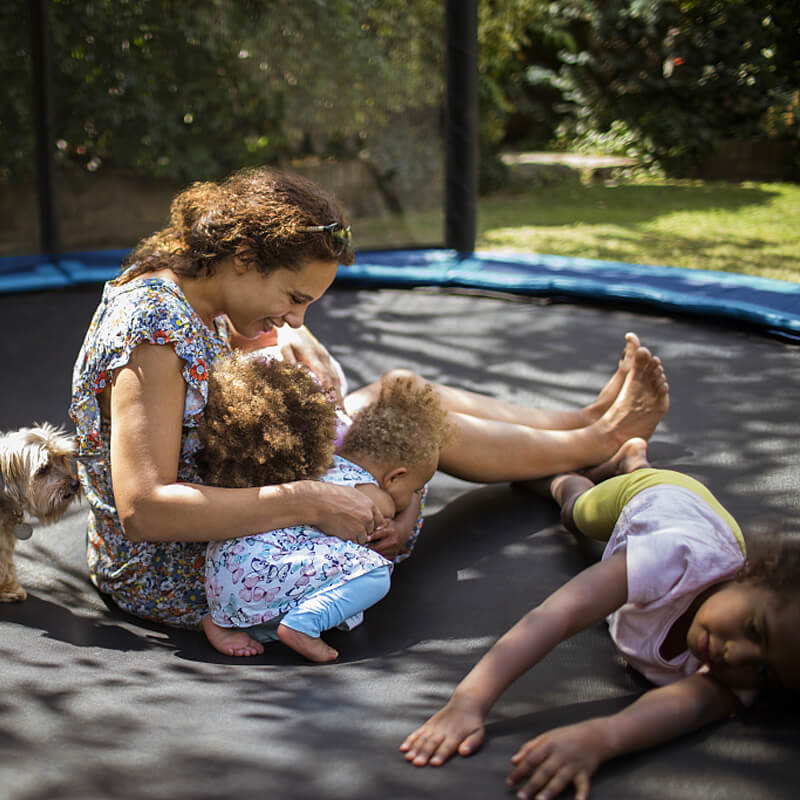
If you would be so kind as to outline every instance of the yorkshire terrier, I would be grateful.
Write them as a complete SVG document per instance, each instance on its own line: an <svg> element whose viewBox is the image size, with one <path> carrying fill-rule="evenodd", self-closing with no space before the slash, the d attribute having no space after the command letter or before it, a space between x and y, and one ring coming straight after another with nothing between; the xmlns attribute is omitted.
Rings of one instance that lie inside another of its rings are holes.
<svg viewBox="0 0 800 800"><path fill-rule="evenodd" d="M25 519L26 513L46 525L55 522L63 516L69 505L80 496L80 484L73 471L74 443L63 431L47 423L0 434L0 602L23 601L28 595L18 582L13 556L16 541L29 538L34 528Z"/></svg>

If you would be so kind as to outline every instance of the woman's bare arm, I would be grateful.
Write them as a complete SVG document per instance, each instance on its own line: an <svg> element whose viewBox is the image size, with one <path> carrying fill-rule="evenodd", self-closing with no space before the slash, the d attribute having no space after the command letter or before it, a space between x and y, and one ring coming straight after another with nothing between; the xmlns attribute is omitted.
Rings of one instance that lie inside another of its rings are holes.
<svg viewBox="0 0 800 800"><path fill-rule="evenodd" d="M367 531L382 523L383 517L370 500L354 489L313 481L305 481L275 486L234 489L185 484L177 480L186 386L181 373L183 363L169 346L139 345L128 363L116 373L111 392L111 468L115 500L124 530L131 539L145 541L204 541L230 538L300 523L313 524L332 535L365 542Z"/></svg>

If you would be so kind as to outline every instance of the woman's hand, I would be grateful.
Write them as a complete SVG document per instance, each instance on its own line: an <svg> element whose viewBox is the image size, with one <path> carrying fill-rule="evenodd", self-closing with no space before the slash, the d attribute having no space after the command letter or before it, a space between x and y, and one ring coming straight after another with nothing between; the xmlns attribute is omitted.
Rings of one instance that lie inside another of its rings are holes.
<svg viewBox="0 0 800 800"><path fill-rule="evenodd" d="M310 494L308 501L313 511L313 524L326 534L345 540L350 540L365 545L375 529L384 524L384 518L380 511L371 500L355 488L317 481L303 481L304 486Z"/></svg>
<svg viewBox="0 0 800 800"><path fill-rule="evenodd" d="M388 519L368 537L367 544L374 550L389 560L393 560L399 555L407 550L408 543L414 531L419 513L421 501L421 494L415 492L409 505L399 514L392 519Z"/></svg>
<svg viewBox="0 0 800 800"><path fill-rule="evenodd" d="M311 370L324 386L331 388L334 392L337 400L341 403L345 389L343 382L344 377L341 369L326 349L305 326L296 329L285 326L278 330L278 338L277 343L282 356L283 360L289 363L301 363Z"/></svg>
<svg viewBox="0 0 800 800"><path fill-rule="evenodd" d="M415 766L440 766L456 752L463 756L470 755L479 748L485 738L484 717L477 706L454 696L447 705L433 716L422 726L408 736L400 746L400 750L405 753L405 759Z"/></svg>
<svg viewBox="0 0 800 800"><path fill-rule="evenodd" d="M515 796L521 799L552 800L571 784L575 783L575 800L588 800L590 787L590 779L601 763L608 757L605 742L605 718L596 718L547 732L524 744L511 760L515 766L507 778L508 787L522 785Z"/></svg>

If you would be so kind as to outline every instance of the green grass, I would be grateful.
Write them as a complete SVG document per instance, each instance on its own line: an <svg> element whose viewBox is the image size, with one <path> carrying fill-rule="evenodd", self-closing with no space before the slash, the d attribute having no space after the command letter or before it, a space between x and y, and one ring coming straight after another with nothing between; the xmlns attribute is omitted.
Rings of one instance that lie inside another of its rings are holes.
<svg viewBox="0 0 800 800"><path fill-rule="evenodd" d="M497 249L637 263L726 271L800 282L800 185L784 183L706 183L694 181L653 181L608 185L564 181L535 189L481 197L478 204L478 249ZM441 241L441 214L406 215L402 220L358 222L359 248L380 241L381 246L395 246L410 242Z"/></svg>

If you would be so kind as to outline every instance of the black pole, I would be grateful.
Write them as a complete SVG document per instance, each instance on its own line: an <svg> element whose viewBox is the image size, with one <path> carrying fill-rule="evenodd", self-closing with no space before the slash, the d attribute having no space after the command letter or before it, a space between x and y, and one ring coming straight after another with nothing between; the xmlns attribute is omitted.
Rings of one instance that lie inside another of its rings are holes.
<svg viewBox="0 0 800 800"><path fill-rule="evenodd" d="M60 233L55 175L54 152L55 131L53 105L52 67L48 10L48 0L29 0L31 45L33 73L34 118L36 125L36 158L41 250L51 256L60 252Z"/></svg>
<svg viewBox="0 0 800 800"><path fill-rule="evenodd" d="M445 244L463 256L474 253L476 233L477 153L478 99L477 94L478 58L477 25L477 0L446 0L446 174L445 199Z"/></svg>

